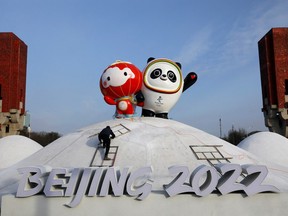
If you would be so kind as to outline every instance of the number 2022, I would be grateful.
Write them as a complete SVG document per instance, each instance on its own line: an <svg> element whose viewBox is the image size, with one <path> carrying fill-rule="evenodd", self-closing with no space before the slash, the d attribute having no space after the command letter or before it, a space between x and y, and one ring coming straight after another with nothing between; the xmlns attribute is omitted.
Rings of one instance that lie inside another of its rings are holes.
<svg viewBox="0 0 288 216"><path fill-rule="evenodd" d="M188 167L184 166L173 166L169 167L169 171L171 175L176 176L169 184L163 186L165 190L170 197L178 194L185 193L194 193L198 196L206 196L213 192L216 189L223 195L237 191L244 191L247 196L250 196L258 193L265 192L280 192L275 186L271 185L262 185L262 184L268 173L267 167L263 165L243 165L227 163L228 164L218 164L213 167L201 165L194 170L190 176L189 183L185 182L189 175L189 171ZM238 183L237 180L243 172L244 179ZM202 183L200 185L200 179Z"/></svg>

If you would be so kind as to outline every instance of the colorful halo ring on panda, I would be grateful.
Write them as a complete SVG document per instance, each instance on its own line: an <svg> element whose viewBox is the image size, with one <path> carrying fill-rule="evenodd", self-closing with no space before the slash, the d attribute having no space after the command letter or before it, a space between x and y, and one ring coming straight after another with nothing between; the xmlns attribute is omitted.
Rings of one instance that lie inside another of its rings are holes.
<svg viewBox="0 0 288 216"><path fill-rule="evenodd" d="M183 82L182 73L180 67L174 62L168 59L162 58L158 58L160 59L155 59L149 62L145 69L143 71L143 77L144 85L149 89L158 92L169 94L173 94L177 92L183 88ZM167 73L166 77L167 79L166 80L162 79L161 73L162 73L164 69Z"/></svg>
<svg viewBox="0 0 288 216"><path fill-rule="evenodd" d="M104 96L108 96L112 99L120 99L118 98L129 96L134 94L141 90L142 82L142 73L136 66L129 62L121 61L116 61L105 69L101 77L100 82L100 89L102 93Z"/></svg>

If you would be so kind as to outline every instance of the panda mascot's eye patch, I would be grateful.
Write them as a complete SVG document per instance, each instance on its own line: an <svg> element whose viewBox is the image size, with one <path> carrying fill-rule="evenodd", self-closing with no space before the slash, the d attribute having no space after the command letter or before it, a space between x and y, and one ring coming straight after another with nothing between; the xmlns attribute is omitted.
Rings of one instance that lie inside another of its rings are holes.
<svg viewBox="0 0 288 216"><path fill-rule="evenodd" d="M177 78L174 72L172 71L168 71L167 75L168 75L169 80L174 83L177 81Z"/></svg>
<svg viewBox="0 0 288 216"><path fill-rule="evenodd" d="M124 72L124 76L127 76L128 75L127 72Z"/></svg>
<svg viewBox="0 0 288 216"><path fill-rule="evenodd" d="M154 79L155 79L161 76L162 72L162 70L158 68L156 69L154 69L150 75L151 78Z"/></svg>

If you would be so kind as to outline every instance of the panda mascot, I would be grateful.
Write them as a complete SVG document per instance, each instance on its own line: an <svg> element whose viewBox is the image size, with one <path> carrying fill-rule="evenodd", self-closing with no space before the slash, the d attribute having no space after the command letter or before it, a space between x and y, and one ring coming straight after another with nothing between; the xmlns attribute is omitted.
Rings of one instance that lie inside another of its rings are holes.
<svg viewBox="0 0 288 216"><path fill-rule="evenodd" d="M158 117L168 119L168 113L172 107L176 104L182 93L195 83L197 79L197 74L191 71L184 80L181 70L181 64L165 58L161 58L157 59L150 57L147 62L147 65L143 71L143 82L142 86L141 91L137 96L137 101L143 101L138 105L142 106L142 116L147 117Z"/></svg>

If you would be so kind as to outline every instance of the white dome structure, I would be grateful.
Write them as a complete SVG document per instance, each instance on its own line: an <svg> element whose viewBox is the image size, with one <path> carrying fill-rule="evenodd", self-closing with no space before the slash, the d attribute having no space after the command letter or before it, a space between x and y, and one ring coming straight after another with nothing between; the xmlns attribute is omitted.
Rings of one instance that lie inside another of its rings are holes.
<svg viewBox="0 0 288 216"><path fill-rule="evenodd" d="M276 163L283 166L288 166L288 139L276 133L270 132L258 132L248 137L242 141L238 144L238 147L243 149L255 155L265 161Z"/></svg>
<svg viewBox="0 0 288 216"><path fill-rule="evenodd" d="M36 142L24 136L16 135L10 135L12 136L7 136L0 139L0 170L11 166L24 159L33 154L39 150L42 149L42 146Z"/></svg>
<svg viewBox="0 0 288 216"><path fill-rule="evenodd" d="M288 210L287 202L288 196L288 168L264 161L258 157L219 138L187 125L171 120L148 117L111 120L95 124L64 136L20 162L0 172L0 182L1 216L18 215L49 215L95 215L95 211L100 216L112 215L127 216L131 215L152 216L157 215L173 216L179 214L186 216L193 214L198 215L233 215L237 216L250 215L284 215ZM110 126L116 136L111 142L111 147L108 155L111 160L104 159L105 149L101 147L97 136L105 126ZM233 176L232 182L227 180Z"/></svg>

